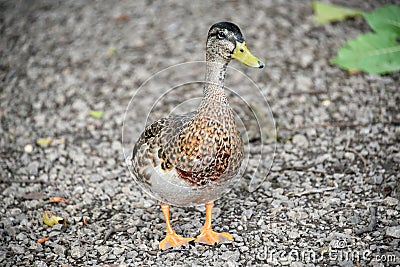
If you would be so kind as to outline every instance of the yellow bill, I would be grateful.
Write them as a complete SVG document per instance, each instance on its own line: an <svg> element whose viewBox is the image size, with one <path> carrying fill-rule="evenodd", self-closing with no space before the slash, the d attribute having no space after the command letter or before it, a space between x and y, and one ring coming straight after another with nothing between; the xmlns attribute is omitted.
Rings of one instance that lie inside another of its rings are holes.
<svg viewBox="0 0 400 267"><path fill-rule="evenodd" d="M251 53L248 49L244 41L241 43L237 41L236 42L236 47L231 57L246 65L250 67L258 68L262 68L264 67L264 63L259 59L251 54Z"/></svg>

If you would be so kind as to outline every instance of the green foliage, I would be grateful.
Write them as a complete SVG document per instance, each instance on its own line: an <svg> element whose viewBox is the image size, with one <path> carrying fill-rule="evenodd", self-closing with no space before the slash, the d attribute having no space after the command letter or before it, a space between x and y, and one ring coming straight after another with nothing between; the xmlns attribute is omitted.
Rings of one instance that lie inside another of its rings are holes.
<svg viewBox="0 0 400 267"><path fill-rule="evenodd" d="M362 14L369 24L372 29L376 32L393 32L400 36L400 7L395 5L390 5L377 9L374 12Z"/></svg>
<svg viewBox="0 0 400 267"><path fill-rule="evenodd" d="M377 33L369 33L360 35L355 39L349 40L347 44L339 48L338 56L332 59L331 62L351 72L357 72L357 70L362 70L372 74L382 74L396 71L400 69L400 44L396 41L397 37L394 33L379 32Z"/></svg>
<svg viewBox="0 0 400 267"><path fill-rule="evenodd" d="M342 21L343 20L347 18L350 18L362 15L362 12L358 10L346 8L339 6L327 3L319 2L320 1L315 1L312 3L312 7L315 13L315 21L320 24L324 24L330 22Z"/></svg>
<svg viewBox="0 0 400 267"><path fill-rule="evenodd" d="M90 110L89 113L89 115L95 118L102 118L104 115L104 111L102 111Z"/></svg>
<svg viewBox="0 0 400 267"><path fill-rule="evenodd" d="M315 2L311 5L316 13L316 21L322 23L342 20L349 17L353 17L360 14L366 19L370 26L375 32L360 35L355 39L349 40L347 44L339 48L338 55L329 61L352 73L356 73L361 70L371 74L382 74L400 71L400 7L395 5L390 5L379 8L370 13L366 13L351 9L349 9L318 2Z"/></svg>

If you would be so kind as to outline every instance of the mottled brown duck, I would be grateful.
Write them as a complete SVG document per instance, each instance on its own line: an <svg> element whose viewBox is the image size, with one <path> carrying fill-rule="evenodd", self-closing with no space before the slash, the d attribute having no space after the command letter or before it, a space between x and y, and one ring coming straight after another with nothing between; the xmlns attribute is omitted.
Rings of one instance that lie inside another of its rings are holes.
<svg viewBox="0 0 400 267"><path fill-rule="evenodd" d="M159 248L163 250L184 245L193 240L210 245L224 241L234 241L230 233L218 233L212 230L211 221L212 208L215 200L223 194L231 184L232 179L237 176L243 160L243 144L236 125L233 111L228 102L224 89L224 80L228 64L233 58L248 66L256 68L263 68L264 64L257 58L251 54L247 47L240 29L235 24L228 22L215 23L209 30L206 45L205 83L203 89L203 97L199 106L196 111L182 115L172 116L158 120L147 126L133 148L132 159L132 171L135 179L144 190L159 200L165 217L166 225L166 238L160 242ZM205 223L196 239L182 237L173 230L170 223L170 205L186 206L206 204L206 219Z"/></svg>

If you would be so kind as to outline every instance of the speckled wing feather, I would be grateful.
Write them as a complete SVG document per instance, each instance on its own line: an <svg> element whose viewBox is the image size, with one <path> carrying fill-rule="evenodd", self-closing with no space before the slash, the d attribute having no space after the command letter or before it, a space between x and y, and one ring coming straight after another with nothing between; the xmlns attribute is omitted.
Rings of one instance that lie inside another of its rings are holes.
<svg viewBox="0 0 400 267"><path fill-rule="evenodd" d="M162 164L162 168L171 168L170 163L166 160L160 163L158 159L162 157L162 149L171 139L175 131L180 129L191 120L195 112L191 112L183 115L178 115L160 119L147 126L141 136L140 136L133 149L132 156L132 162L133 172L138 180L147 184L149 184L151 172L145 172L151 166L155 168L157 164Z"/></svg>
<svg viewBox="0 0 400 267"><path fill-rule="evenodd" d="M203 185L218 179L230 178L236 174L243 157L242 143L234 124L225 124L220 121L209 116L197 115L188 123L184 125L179 133L174 136L163 148L163 153L166 157L165 160L169 160L176 169L181 177L191 183L199 185ZM230 110L225 110L224 115L230 114Z"/></svg>
<svg viewBox="0 0 400 267"><path fill-rule="evenodd" d="M241 140L234 125L223 125L217 121L203 116L196 116L196 112L192 112L184 115L170 117L156 121L146 128L133 149L133 158L134 171L136 175L142 182L149 183L151 176L151 172L145 172L152 164L155 169L158 163L164 172L175 170L179 177L191 184L198 185L204 185L212 181L219 179L230 178L236 174L243 157L242 145Z"/></svg>

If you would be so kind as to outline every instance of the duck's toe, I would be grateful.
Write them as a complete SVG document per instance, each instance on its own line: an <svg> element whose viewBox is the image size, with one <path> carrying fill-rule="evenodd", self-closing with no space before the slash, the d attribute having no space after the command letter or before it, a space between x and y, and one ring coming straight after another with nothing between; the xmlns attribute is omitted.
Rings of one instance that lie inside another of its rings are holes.
<svg viewBox="0 0 400 267"><path fill-rule="evenodd" d="M200 234L196 239L195 242L201 243L209 245L214 245L215 243L219 243L227 241L232 241L234 240L232 236L228 233L227 232L219 233L216 232L211 229L206 229L208 230L203 230Z"/></svg>
<svg viewBox="0 0 400 267"><path fill-rule="evenodd" d="M191 241L195 239L193 238L186 238L176 234L175 230L173 233L167 234L167 236L160 242L159 247L161 250L165 250L170 248L173 247L180 247L185 245Z"/></svg>

